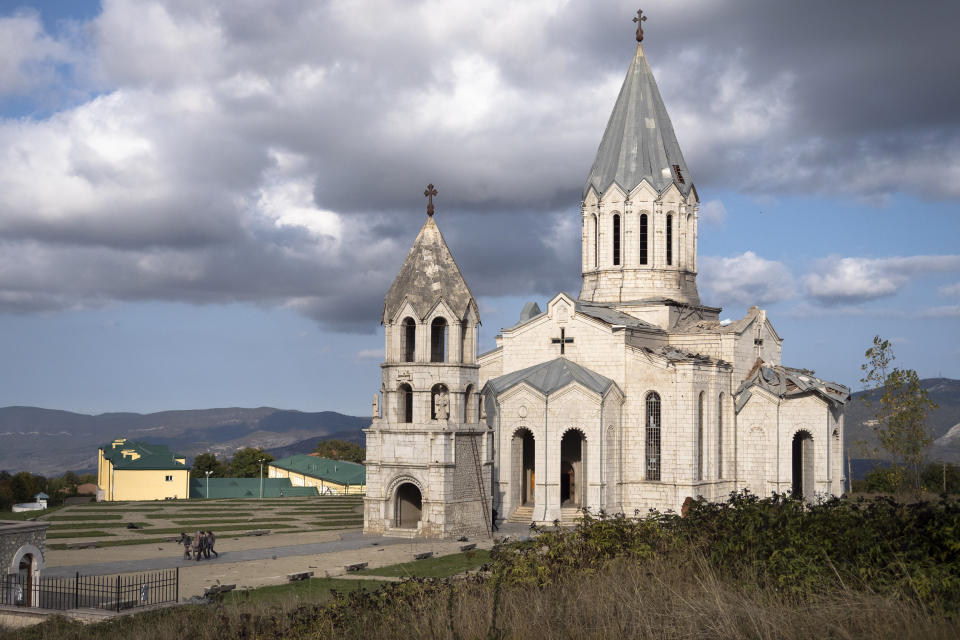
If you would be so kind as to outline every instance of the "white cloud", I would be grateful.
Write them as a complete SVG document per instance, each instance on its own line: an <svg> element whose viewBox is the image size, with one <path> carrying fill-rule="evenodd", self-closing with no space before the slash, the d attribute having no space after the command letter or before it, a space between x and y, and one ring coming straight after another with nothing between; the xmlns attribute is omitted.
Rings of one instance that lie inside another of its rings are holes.
<svg viewBox="0 0 960 640"><path fill-rule="evenodd" d="M944 296L960 296L960 282L950 285L945 285L938 288L939 293Z"/></svg>
<svg viewBox="0 0 960 640"><path fill-rule="evenodd" d="M725 223L727 216L727 211L721 200L710 200L703 204L701 208L700 215L706 223L715 226L721 226Z"/></svg>
<svg viewBox="0 0 960 640"><path fill-rule="evenodd" d="M818 260L812 272L803 277L804 290L808 296L824 304L856 303L891 296L897 293L915 276L927 273L938 272L960 271L960 255L942 255L938 256L914 256L885 258L831 257Z"/></svg>
<svg viewBox="0 0 960 640"><path fill-rule="evenodd" d="M699 280L711 293L711 304L717 303L724 306L733 303L748 305L762 305L789 299L797 293L794 280L788 268L781 262L764 259L749 251L742 254L724 258L704 256L701 260Z"/></svg>
<svg viewBox="0 0 960 640"><path fill-rule="evenodd" d="M37 14L24 10L7 17L0 17L0 96L21 94L54 83L58 76L57 65L70 61L75 57L69 46L53 38L44 32L42 24Z"/></svg>
<svg viewBox="0 0 960 640"><path fill-rule="evenodd" d="M364 360L377 360L382 359L384 354L382 349L364 349L359 351L356 355L357 359Z"/></svg>

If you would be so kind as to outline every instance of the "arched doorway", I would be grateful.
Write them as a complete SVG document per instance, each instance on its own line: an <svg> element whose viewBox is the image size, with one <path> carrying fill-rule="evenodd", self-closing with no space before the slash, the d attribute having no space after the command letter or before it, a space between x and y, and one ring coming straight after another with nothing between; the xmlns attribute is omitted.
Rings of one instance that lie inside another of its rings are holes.
<svg viewBox="0 0 960 640"><path fill-rule="evenodd" d="M584 491L586 477L584 468L585 452L585 438L582 432L577 429L571 429L565 433L561 441L560 462L560 500L561 506L574 507L583 507L585 496Z"/></svg>
<svg viewBox="0 0 960 640"><path fill-rule="evenodd" d="M17 588L15 596L15 604L28 607L33 606L32 598L33 586L33 555L28 553L24 555L20 560L18 568L17 583Z"/></svg>
<svg viewBox="0 0 960 640"><path fill-rule="evenodd" d="M809 500L814 497L814 451L812 435L806 431L799 431L794 435L792 446L792 492L794 497Z"/></svg>
<svg viewBox="0 0 960 640"><path fill-rule="evenodd" d="M416 529L421 519L422 507L422 497L419 488L410 482L399 485L396 491L395 514L395 527L399 528Z"/></svg>
<svg viewBox="0 0 960 640"><path fill-rule="evenodd" d="M521 428L516 431L512 439L512 460L513 476L512 480L518 488L516 498L518 506L531 505L535 504L535 442L533 434L529 429Z"/></svg>

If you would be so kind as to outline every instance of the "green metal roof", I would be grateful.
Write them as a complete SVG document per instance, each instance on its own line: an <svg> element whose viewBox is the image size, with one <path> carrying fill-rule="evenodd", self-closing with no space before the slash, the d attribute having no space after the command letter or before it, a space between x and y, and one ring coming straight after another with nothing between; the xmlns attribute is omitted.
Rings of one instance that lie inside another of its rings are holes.
<svg viewBox="0 0 960 640"><path fill-rule="evenodd" d="M190 498L260 498L260 478L209 478L209 497L207 493L208 480L204 478L190 479ZM289 478L263 478L263 498L320 496L316 487L293 487Z"/></svg>
<svg viewBox="0 0 960 640"><path fill-rule="evenodd" d="M159 445L130 441L126 441L119 444L111 443L100 448L104 453L104 457L111 462L116 470L183 470L190 468L174 459L181 456L173 454L166 445ZM140 457L134 460L124 457L121 452L125 450L131 450L137 453Z"/></svg>
<svg viewBox="0 0 960 640"><path fill-rule="evenodd" d="M298 473L315 478L343 485L366 485L365 470L363 465L350 462L327 459L301 454L274 461L268 464L274 467Z"/></svg>

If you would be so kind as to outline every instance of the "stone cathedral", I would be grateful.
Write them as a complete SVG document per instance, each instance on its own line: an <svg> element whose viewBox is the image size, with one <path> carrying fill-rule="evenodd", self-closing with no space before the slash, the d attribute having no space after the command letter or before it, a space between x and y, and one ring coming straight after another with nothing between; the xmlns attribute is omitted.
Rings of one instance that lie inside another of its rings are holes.
<svg viewBox="0 0 960 640"><path fill-rule="evenodd" d="M720 308L703 305L696 289L699 198L642 47L642 30L638 28L636 50L582 191L582 287L578 297L559 292L543 308L528 302L514 325L500 330L494 350L477 355L478 307L433 217L434 186L428 187L428 217L386 297L382 317L386 338L381 389L374 402L374 419L367 432L366 532L437 537L490 534L491 513L512 522L571 522L584 511L643 515L650 509L679 511L688 496L722 501L733 491L792 493L807 499L844 492L843 434L848 388L781 363L782 340L764 310L752 306L739 321L720 321Z"/></svg>

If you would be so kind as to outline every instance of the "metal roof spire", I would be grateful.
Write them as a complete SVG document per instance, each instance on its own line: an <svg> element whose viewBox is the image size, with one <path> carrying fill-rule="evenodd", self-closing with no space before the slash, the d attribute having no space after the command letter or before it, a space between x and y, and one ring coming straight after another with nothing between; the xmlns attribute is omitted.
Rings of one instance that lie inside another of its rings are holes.
<svg viewBox="0 0 960 640"><path fill-rule="evenodd" d="M640 10L634 20L637 24L637 48L609 120L583 191L584 198L592 186L600 196L615 184L628 194L644 180L660 193L673 183L685 197L694 187L668 114L642 46L643 32L641 25L645 18Z"/></svg>

